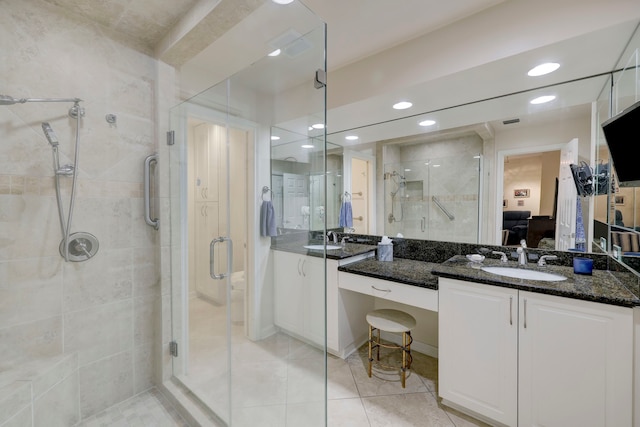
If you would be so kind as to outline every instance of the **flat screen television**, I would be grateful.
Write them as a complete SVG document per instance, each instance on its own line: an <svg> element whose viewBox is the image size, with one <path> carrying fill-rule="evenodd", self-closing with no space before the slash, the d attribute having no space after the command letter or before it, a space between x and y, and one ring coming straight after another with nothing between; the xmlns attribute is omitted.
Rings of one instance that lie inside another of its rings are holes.
<svg viewBox="0 0 640 427"><path fill-rule="evenodd" d="M610 154L611 160L614 166L619 185L622 187L636 187L640 186L640 164L638 154L640 150L640 100L617 115L609 119L602 124L602 128L606 139Z"/></svg>

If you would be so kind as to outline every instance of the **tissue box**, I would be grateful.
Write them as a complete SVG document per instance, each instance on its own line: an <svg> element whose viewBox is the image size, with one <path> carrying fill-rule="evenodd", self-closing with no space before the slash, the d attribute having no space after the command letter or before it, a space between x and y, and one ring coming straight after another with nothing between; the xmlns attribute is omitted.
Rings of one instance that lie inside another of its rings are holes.
<svg viewBox="0 0 640 427"><path fill-rule="evenodd" d="M393 245L391 244L380 244L379 242L377 250L378 260L381 261L393 261Z"/></svg>

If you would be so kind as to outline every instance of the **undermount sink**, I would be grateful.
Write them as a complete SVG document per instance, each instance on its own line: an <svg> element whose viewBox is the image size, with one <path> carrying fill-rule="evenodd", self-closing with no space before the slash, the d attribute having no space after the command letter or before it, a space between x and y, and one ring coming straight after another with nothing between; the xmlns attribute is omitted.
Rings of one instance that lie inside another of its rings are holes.
<svg viewBox="0 0 640 427"><path fill-rule="evenodd" d="M305 249L314 250L323 250L325 249L325 245L321 244L316 244L314 245L308 245L304 246ZM341 249L342 247L341 246L333 245L326 245L326 249L329 250Z"/></svg>
<svg viewBox="0 0 640 427"><path fill-rule="evenodd" d="M542 281L562 281L567 279L566 277L561 275L533 270L530 270L519 268L488 266L480 269L489 273L514 278Z"/></svg>

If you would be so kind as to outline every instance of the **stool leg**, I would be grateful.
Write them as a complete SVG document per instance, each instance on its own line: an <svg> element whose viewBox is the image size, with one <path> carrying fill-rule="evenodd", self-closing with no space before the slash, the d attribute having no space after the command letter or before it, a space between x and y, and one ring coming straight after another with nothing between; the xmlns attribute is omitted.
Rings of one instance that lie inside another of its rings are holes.
<svg viewBox="0 0 640 427"><path fill-rule="evenodd" d="M379 328L377 331L377 361L380 361L380 354L381 332Z"/></svg>
<svg viewBox="0 0 640 427"><path fill-rule="evenodd" d="M401 376L401 380L402 388L405 388L406 372L406 365L407 361L406 350L407 342L406 335L407 337L406 332L402 332L402 355Z"/></svg>
<svg viewBox="0 0 640 427"><path fill-rule="evenodd" d="M408 338L407 341L407 353L409 357L408 358L408 364L407 368L410 369L412 362L412 357L410 357L411 351L411 346L412 340L411 333L409 330L407 333Z"/></svg>
<svg viewBox="0 0 640 427"><path fill-rule="evenodd" d="M372 360L373 362L372 353L372 347L373 333L373 329L371 325L369 325L369 331L368 352L368 376L371 377L372 375Z"/></svg>

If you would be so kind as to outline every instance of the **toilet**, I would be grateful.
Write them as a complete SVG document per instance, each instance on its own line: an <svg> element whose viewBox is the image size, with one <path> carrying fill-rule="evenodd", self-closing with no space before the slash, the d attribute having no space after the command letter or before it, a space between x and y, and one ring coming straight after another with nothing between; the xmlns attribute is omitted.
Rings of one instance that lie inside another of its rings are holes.
<svg viewBox="0 0 640 427"><path fill-rule="evenodd" d="M246 285L245 275L245 271L239 271L231 274L231 320L233 323L240 324L244 323L244 297Z"/></svg>

